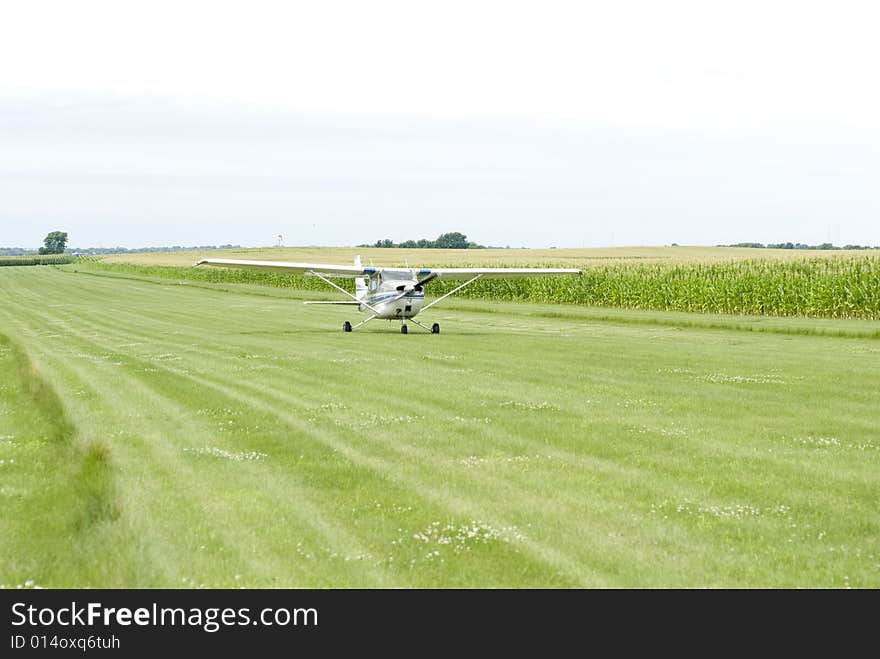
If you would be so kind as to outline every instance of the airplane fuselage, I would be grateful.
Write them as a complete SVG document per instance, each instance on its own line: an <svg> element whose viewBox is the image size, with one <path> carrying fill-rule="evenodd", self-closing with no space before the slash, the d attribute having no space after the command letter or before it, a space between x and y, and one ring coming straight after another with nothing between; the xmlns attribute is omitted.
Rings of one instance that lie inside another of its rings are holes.
<svg viewBox="0 0 880 659"><path fill-rule="evenodd" d="M419 287L417 279L409 278L390 278L386 277L371 277L369 287L361 299L370 307L360 304L359 311L370 313L378 310L377 319L399 319L416 317L424 304L425 296L424 290Z"/></svg>

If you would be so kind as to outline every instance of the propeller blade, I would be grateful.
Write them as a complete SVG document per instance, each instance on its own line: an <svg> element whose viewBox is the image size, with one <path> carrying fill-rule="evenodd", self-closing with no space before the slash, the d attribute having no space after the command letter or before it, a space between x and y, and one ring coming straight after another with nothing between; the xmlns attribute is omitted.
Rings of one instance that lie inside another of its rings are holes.
<svg viewBox="0 0 880 659"><path fill-rule="evenodd" d="M437 274L432 274L424 279L418 281L416 285L414 286L413 290L421 292L423 290L423 286L431 281L436 278L437 278Z"/></svg>
<svg viewBox="0 0 880 659"><path fill-rule="evenodd" d="M402 292L397 296L385 302L385 304L390 304L397 301L401 299L407 295L407 291L403 290L405 291Z"/></svg>

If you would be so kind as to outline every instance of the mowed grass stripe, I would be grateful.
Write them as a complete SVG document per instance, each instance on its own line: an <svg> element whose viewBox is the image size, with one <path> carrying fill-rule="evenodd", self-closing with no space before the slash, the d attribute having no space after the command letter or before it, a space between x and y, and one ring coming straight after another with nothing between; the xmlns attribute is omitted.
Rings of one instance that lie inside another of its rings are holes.
<svg viewBox="0 0 880 659"><path fill-rule="evenodd" d="M114 492L115 486L104 446L96 442L78 442L78 428L72 422L55 391L19 346L0 334L0 498L4 512L0 524L0 587L24 587L63 575L76 574L99 580L109 570L117 570L122 566L111 555L105 563L96 565L94 557L106 543L113 544L121 539L112 526L118 515Z"/></svg>
<svg viewBox="0 0 880 659"><path fill-rule="evenodd" d="M51 353L67 340L47 338L79 323L82 343L64 349L98 358L99 380L126 378L142 363L107 364L128 350L158 372L136 377L180 416L193 411L186 403L188 385L205 399L197 405L231 405L250 395L261 417L320 434L307 445L323 460L317 444L354 452L342 464L364 461L355 475L366 487L338 495L360 509L349 518L339 514L339 524L352 526L372 551L387 545L400 521L408 532L431 520L458 523L475 512L492 513L490 523L516 525L526 539L486 545L482 553L442 554L449 562L434 565L407 547L396 556L416 563L404 569L382 565L394 584L498 584L516 573L520 584L678 584L803 583L806 574L823 583L838 583L842 569L854 584L872 582L871 492L876 491L876 450L848 448L848 443L875 439L866 418L877 361L870 342L688 330L678 340L688 359L669 357L670 333L596 323L552 336L553 320L517 319L518 307L502 306L488 324L516 329L515 334L472 330L469 312L451 320L464 331L439 337L401 337L375 332L346 337L335 330L335 313L304 314L295 302L204 292L128 282L81 293L75 286L62 290L56 330L45 315L25 324L11 318L12 326ZM335 421L367 421L369 414L401 405L402 399L414 416L441 419L454 413L467 418L489 417L490 424L433 421L429 438L378 424L355 431ZM391 506L405 498L423 513L363 513L362 502L389 504L377 484L392 489ZM340 583L376 583L375 577L332 567L334 558L311 559ZM830 429L840 436L830 448L798 442ZM311 425L308 416L326 400L345 399L349 410L328 409ZM231 448L258 448L263 437L230 435ZM315 462L301 467L317 487L329 472ZM233 303L252 321L219 324ZM848 536L848 552L828 552L828 538ZM180 358L152 364L148 357L166 350ZM295 357L281 369L272 353ZM766 509L790 503L792 511L776 514ZM831 411L816 404L824 399L837 401ZM142 338L156 349L127 345ZM865 385L856 390L846 385L855 377ZM272 451L277 454L284 438L275 437ZM293 460L278 468L296 473ZM647 484L629 485L635 473ZM25 290L22 297L34 301L41 297ZM78 361L87 372L91 361L83 356ZM528 407L548 402L560 409ZM759 375L770 381L737 381ZM738 502L759 511L737 511ZM379 356L365 360L361 348ZM163 391L173 381L180 391Z"/></svg>
<svg viewBox="0 0 880 659"><path fill-rule="evenodd" d="M364 553L340 525L331 528L332 511L316 508L288 472L273 478L273 463L235 465L235 482L250 493L241 510L228 507L222 509L222 514L216 510L222 502L222 495L194 486L200 482L196 469L212 469L210 461L191 466L181 459L181 439L198 435L199 428L186 421L189 414L168 396L159 395L148 385L136 379L126 379L123 387L111 386L97 393L110 409L124 409L133 405L136 409L150 410L151 421L161 426L153 432L145 432L141 427L137 433L125 432L125 441L114 442L114 452L128 456L136 470L140 461L157 472L155 478L161 485L153 487L153 491L134 498L158 500L205 514L208 523L206 531L204 520L188 519L187 528L173 529L166 534L170 537L194 528L202 533L203 538L217 534L210 522L217 521L228 535L230 530L250 533L256 528L265 528L267 519L254 520L253 511L272 510L272 517L290 521L291 512L300 520L302 526L311 527L321 539L321 547L337 543L346 547L356 555ZM290 555L279 556L274 567L265 551L255 557L252 572L265 577L265 583L278 585L277 578L269 578L284 572L280 567L289 563ZM83 379L100 379L100 371L114 368L100 361L91 371L77 366L69 369ZM89 347L100 348L100 342L79 335L78 350ZM242 538L233 537L225 544L234 547L245 545ZM113 419L113 426L132 425L132 419ZM202 546L192 539L183 549L187 552ZM380 586L384 581L376 570L371 582ZM229 465L214 462L214 470L230 469ZM264 507L254 506L253 498L263 499ZM163 420L171 421L170 427L161 427ZM185 380L185 374L176 374L175 378ZM284 488L276 486L284 480ZM231 573L228 585L233 585Z"/></svg>
<svg viewBox="0 0 880 659"><path fill-rule="evenodd" d="M197 378L200 384L220 391L262 413L278 415L287 425L316 440L351 463L387 481L382 490L403 492L403 501L416 503L416 507L421 510L428 504L432 512L425 520L425 525L455 517L491 522L495 527L504 528L510 526L500 515L510 515L509 506L511 500L523 501L524 490L516 488L512 478L498 479L481 475L479 484L484 496L479 497L479 503L458 497L454 493L473 491L474 477L441 460L444 473L438 486L432 483L438 480L435 470L425 465L437 465L436 453L408 444L412 440L398 435L388 438L386 432L373 432L365 438L348 431L316 428L300 415L287 411L289 398L282 394L272 396L247 394L248 386L228 387L205 378ZM575 569L576 561L560 552L523 538L516 541L534 550L536 557L566 571L571 584L596 583L597 575L585 576L586 564ZM533 508L538 508L546 515L572 514L572 510L561 510L560 502L532 493ZM543 575L545 585L559 577L554 570ZM492 508L501 502L501 513Z"/></svg>

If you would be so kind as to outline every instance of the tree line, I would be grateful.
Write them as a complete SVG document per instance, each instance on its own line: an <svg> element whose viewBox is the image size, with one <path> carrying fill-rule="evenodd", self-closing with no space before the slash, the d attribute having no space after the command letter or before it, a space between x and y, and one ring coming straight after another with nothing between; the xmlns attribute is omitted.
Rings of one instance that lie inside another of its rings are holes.
<svg viewBox="0 0 880 659"><path fill-rule="evenodd" d="M451 249L484 249L487 247L468 240L467 236L459 232L450 232L442 234L435 240L422 239L416 240L407 240L399 243L395 243L390 239L382 239L378 240L373 244L363 244L357 246L359 247L396 248L428 248Z"/></svg>
<svg viewBox="0 0 880 659"><path fill-rule="evenodd" d="M848 244L844 246L836 246L830 243L823 243L819 245L811 245L800 243L785 242L785 243L766 244L755 242L740 243L725 245L718 245L718 247L733 247L756 248L779 249L814 250L859 250L880 249L880 246L873 246Z"/></svg>
<svg viewBox="0 0 880 659"><path fill-rule="evenodd" d="M130 253L143 253L189 251L204 251L218 249L241 249L240 245L227 244L223 245L179 246L146 247L138 248L112 247L67 248L66 246L59 248L59 242L55 241L50 244L46 244L38 249L19 247L0 247L0 256L24 256L36 254L44 255L48 254L89 255Z"/></svg>

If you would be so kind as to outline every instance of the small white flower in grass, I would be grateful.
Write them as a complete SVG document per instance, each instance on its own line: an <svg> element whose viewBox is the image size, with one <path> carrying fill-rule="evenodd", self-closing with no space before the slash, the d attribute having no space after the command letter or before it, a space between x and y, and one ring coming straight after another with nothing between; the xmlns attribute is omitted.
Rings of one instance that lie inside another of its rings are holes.
<svg viewBox="0 0 880 659"><path fill-rule="evenodd" d="M535 402L527 401L523 402L510 400L511 401L505 401L499 404L500 407L508 407L524 411L538 411L543 410L556 411L560 411L560 407L557 405L547 401Z"/></svg>
<svg viewBox="0 0 880 659"><path fill-rule="evenodd" d="M213 457L231 460L239 462L250 461L257 461L269 457L268 454L254 451L248 452L240 452L236 453L215 447L203 447L201 448L183 448L184 452Z"/></svg>
<svg viewBox="0 0 880 659"><path fill-rule="evenodd" d="M696 504L692 505L685 499L685 503L674 505L674 512L685 515L711 516L720 519L731 519L740 520L748 518L756 518L766 514L785 516L791 515L791 507L783 504L763 508L749 504L736 504L724 506L718 505L702 505ZM651 512L658 513L670 510L669 503L665 501L660 504L651 504ZM664 514L663 519L668 519L668 515Z"/></svg>

